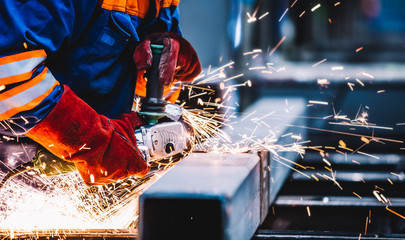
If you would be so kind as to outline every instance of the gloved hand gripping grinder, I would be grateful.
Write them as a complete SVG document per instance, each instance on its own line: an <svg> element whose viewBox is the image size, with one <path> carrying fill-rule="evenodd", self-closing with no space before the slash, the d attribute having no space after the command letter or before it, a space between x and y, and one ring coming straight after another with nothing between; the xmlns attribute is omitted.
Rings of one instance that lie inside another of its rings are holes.
<svg viewBox="0 0 405 240"><path fill-rule="evenodd" d="M147 162L154 161L170 157L179 154L189 147L192 141L191 127L188 126L181 121L181 116L182 110L179 106L172 104L168 104L163 98L164 87L159 78L159 65L164 45L151 44L152 54L152 65L150 69L148 69L145 76L147 80L146 89L146 97L141 100L141 110L139 113L147 119L148 124L135 131L138 147L144 156ZM170 122L162 122L161 119L170 119Z"/></svg>

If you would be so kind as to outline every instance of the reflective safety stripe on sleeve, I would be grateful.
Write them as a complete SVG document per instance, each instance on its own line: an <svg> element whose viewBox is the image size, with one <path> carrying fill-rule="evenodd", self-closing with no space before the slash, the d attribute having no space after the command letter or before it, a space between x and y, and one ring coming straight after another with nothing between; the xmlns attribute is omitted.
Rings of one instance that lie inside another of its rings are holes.
<svg viewBox="0 0 405 240"><path fill-rule="evenodd" d="M24 81L30 78L32 74L34 69L43 62L46 58L46 54L44 50L35 50L33 51L29 51L13 55L0 58L0 84L5 85L19 82Z"/></svg>
<svg viewBox="0 0 405 240"><path fill-rule="evenodd" d="M59 83L48 70L47 68L43 68L45 69L38 75L32 79L10 90L0 94L0 120L4 120L20 112L30 110L36 106L51 93L55 86L59 85Z"/></svg>
<svg viewBox="0 0 405 240"><path fill-rule="evenodd" d="M129 14L140 18L144 18L146 15L148 11L149 7L149 1L141 0L103 0L102 3L101 7L108 10L124 12Z"/></svg>
<svg viewBox="0 0 405 240"><path fill-rule="evenodd" d="M149 9L149 1L141 0L102 0L102 4L101 7L108 10L119 11L124 12L129 14L144 19ZM180 0L155 0L156 9L158 13L161 8L167 8L171 6L176 6L178 5Z"/></svg>

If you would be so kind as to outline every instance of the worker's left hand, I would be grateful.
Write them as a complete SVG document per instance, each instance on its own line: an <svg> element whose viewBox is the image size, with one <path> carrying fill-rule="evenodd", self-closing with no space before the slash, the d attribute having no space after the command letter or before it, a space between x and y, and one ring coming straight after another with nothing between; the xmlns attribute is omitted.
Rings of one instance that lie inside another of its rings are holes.
<svg viewBox="0 0 405 240"><path fill-rule="evenodd" d="M161 32L148 35L136 48L134 52L134 60L139 73L151 67L152 61L152 51L150 45L151 43L156 44L163 44L164 48L161 57L159 68L160 76L160 80L164 85L168 86L174 81L188 82L191 81L201 73L202 69L197 54L191 44L179 35L174 33L166 32Z"/></svg>

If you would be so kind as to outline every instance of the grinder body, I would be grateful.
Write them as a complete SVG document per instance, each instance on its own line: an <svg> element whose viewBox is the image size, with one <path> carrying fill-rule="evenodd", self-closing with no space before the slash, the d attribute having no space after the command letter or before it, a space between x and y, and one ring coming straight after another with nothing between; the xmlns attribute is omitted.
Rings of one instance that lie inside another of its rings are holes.
<svg viewBox="0 0 405 240"><path fill-rule="evenodd" d="M152 56L152 66L146 73L147 84L146 85L146 97L141 100L141 110L139 113L146 118L148 124L135 131L138 147L144 156L147 162L168 158L182 153L190 144L191 135L189 130L190 128L184 125L184 122L180 121L182 110L179 106L172 104L167 104L163 97L164 87L160 80L160 75L159 66L162 52L164 47L163 45L151 44ZM166 121L161 121L161 119L165 119Z"/></svg>

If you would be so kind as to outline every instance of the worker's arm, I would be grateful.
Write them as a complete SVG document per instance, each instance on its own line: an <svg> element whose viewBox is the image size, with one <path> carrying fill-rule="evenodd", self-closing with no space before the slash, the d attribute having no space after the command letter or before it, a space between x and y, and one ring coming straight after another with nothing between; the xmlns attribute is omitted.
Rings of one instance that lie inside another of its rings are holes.
<svg viewBox="0 0 405 240"><path fill-rule="evenodd" d="M65 45L77 40L86 27L90 17L97 4L97 0L75 1L4 0L0 2L0 51L2 55L0 59L0 83L2 87L0 94L0 120L8 120L3 124L8 128L13 126L9 124L20 120L20 132L12 131L18 134L24 133L29 137L56 155L67 160L74 162L84 180L88 185L109 183L133 175L143 176L149 170L137 147L134 130L143 123L135 112L124 114L117 119L111 119L99 114L72 92L67 86L61 87L50 71L44 65L48 54L53 54Z"/></svg>
<svg viewBox="0 0 405 240"><path fill-rule="evenodd" d="M63 91L56 79L45 65L48 55L52 55L64 46L76 41L84 30L97 4L97 0L79 1L68 1L50 0L46 1L30 0L6 0L0 2L0 121L7 120L1 124L0 133L8 135L18 135L23 134L32 128L51 111L61 96Z"/></svg>

